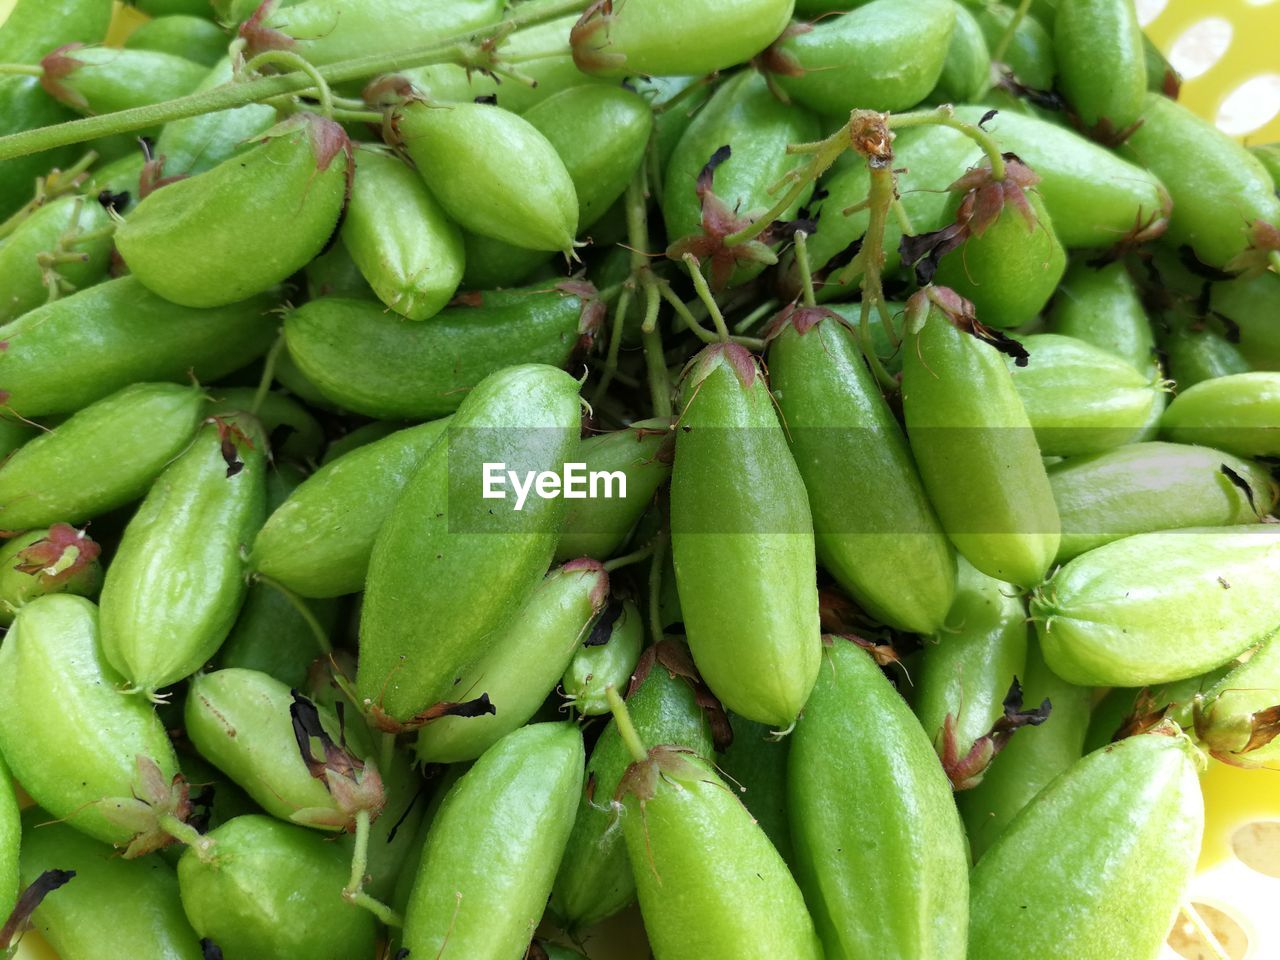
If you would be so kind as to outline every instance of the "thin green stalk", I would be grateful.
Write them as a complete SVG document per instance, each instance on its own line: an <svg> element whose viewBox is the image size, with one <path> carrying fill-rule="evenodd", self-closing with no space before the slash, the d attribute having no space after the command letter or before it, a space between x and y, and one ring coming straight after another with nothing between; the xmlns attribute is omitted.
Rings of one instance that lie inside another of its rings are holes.
<svg viewBox="0 0 1280 960"><path fill-rule="evenodd" d="M666 281L659 281L659 291L662 297L670 304L689 330L705 343L715 343L718 339L714 333L702 327L688 307L675 293Z"/></svg>
<svg viewBox="0 0 1280 960"><path fill-rule="evenodd" d="M286 95L304 95L315 89L315 81L302 70L291 73L224 85L214 89L147 106L89 117L0 137L0 160L41 152L61 146L152 127L176 120L269 100ZM532 5L529 11L513 15L507 20L415 49L394 53L378 53L316 68L326 83L333 85L433 64L465 61L467 45L481 43L503 32L540 24L584 9L591 0L556 0L552 3Z"/></svg>
<svg viewBox="0 0 1280 960"><path fill-rule="evenodd" d="M656 327L642 332L642 340L645 356L647 376L654 416L662 418L670 418L673 414L670 377L665 361L665 353L660 329ZM647 292L653 299L655 314L658 300L656 289L651 286Z"/></svg>
<svg viewBox="0 0 1280 960"><path fill-rule="evenodd" d="M284 65L294 71L305 73L313 82L317 91L322 115L328 118L333 118L334 106L332 94L329 85L315 66L298 54L287 50L268 50L248 60L243 69L247 73L260 72L259 68L266 64Z"/></svg>
<svg viewBox="0 0 1280 960"><path fill-rule="evenodd" d="M814 291L811 268L807 250L807 234L803 231L797 231L794 238L795 244L795 258L800 277L803 302L806 307L816 307L816 299Z"/></svg>
<svg viewBox="0 0 1280 960"><path fill-rule="evenodd" d="M611 559L603 564L603 568L606 573L611 573L619 568L640 562L652 556L657 546L657 538L644 546L630 553Z"/></svg>
<svg viewBox="0 0 1280 960"><path fill-rule="evenodd" d="M918 111L895 115L887 115L885 121L890 129L896 130L931 124L946 126L961 132L971 139L984 151L991 165L992 179L998 181L1003 180L1005 176L1005 162L999 146L993 137L975 124L968 123L956 117L952 105L946 104L929 111Z"/></svg>
<svg viewBox="0 0 1280 960"><path fill-rule="evenodd" d="M667 550L669 546L669 532L664 525L657 538L654 552L651 558L647 585L648 591L648 614L651 642L656 643L664 638L661 620L661 593Z"/></svg>
<svg viewBox="0 0 1280 960"><path fill-rule="evenodd" d="M632 290L627 286L621 293L616 303L610 328L610 336L603 373L600 381L593 393L592 398L593 403L605 395L616 374L627 312L630 306Z"/></svg>
<svg viewBox="0 0 1280 960"><path fill-rule="evenodd" d="M0 64L0 75L22 75L36 77L41 77L44 73L43 67L39 65L35 65L11 63Z"/></svg>
<svg viewBox="0 0 1280 960"><path fill-rule="evenodd" d="M991 59L1001 63L1014 37L1019 26L1028 13L1032 0L1021 0L1010 21L991 53Z"/></svg>
<svg viewBox="0 0 1280 960"><path fill-rule="evenodd" d="M780 304L772 298L760 304L744 317L736 322L733 328L735 334L743 334L754 327L763 318L776 310Z"/></svg>
<svg viewBox="0 0 1280 960"><path fill-rule="evenodd" d="M217 843L211 838L201 834L192 826L170 813L163 813L158 815L157 826L167 834L195 851L198 859L203 863L210 863L213 859L213 852Z"/></svg>
<svg viewBox="0 0 1280 960"><path fill-rule="evenodd" d="M731 338L726 322L702 273L697 259L691 253L686 253L682 257L700 299L706 307L715 327L720 340L727 343Z"/></svg>
<svg viewBox="0 0 1280 960"><path fill-rule="evenodd" d="M643 763L648 759L648 752L631 719L624 701L612 684L606 687L606 696L621 739L631 755L634 762Z"/></svg>
<svg viewBox="0 0 1280 960"><path fill-rule="evenodd" d="M255 392L249 412L256 418L264 402L274 379L276 365L285 343L283 329L279 334L266 355L260 380Z"/></svg>
<svg viewBox="0 0 1280 960"><path fill-rule="evenodd" d="M322 655L329 656L332 652L332 645L329 637L318 620L302 598L275 580L259 573L254 575L255 579L271 587L279 592L301 616L312 632Z"/></svg>
<svg viewBox="0 0 1280 960"><path fill-rule="evenodd" d="M95 151L90 150L73 165L65 170L53 169L48 175L37 178L35 192L31 200L0 224L0 240L8 236L35 211L52 199L75 190L81 183L86 172L99 157Z"/></svg>
<svg viewBox="0 0 1280 960"><path fill-rule="evenodd" d="M348 882L342 893L344 899L373 913L380 921L389 926L399 927L403 925L403 919L392 909L363 891L366 870L371 820L369 810L363 809L356 812L356 830L354 838L351 870Z"/></svg>

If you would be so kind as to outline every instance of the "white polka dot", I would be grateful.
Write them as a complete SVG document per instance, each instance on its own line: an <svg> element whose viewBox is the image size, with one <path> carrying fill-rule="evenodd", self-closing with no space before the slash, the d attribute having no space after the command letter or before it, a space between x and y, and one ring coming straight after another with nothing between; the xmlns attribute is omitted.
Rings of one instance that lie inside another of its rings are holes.
<svg viewBox="0 0 1280 960"><path fill-rule="evenodd" d="M1168 54L1169 61L1184 79L1191 79L1204 73L1220 60L1230 45L1233 32L1232 24L1223 18L1206 18L1194 24L1175 40Z"/></svg>
<svg viewBox="0 0 1280 960"><path fill-rule="evenodd" d="M1243 135L1261 128L1280 112L1280 74L1265 74L1250 79L1239 86L1226 97L1219 108L1215 123L1220 129L1233 136Z"/></svg>

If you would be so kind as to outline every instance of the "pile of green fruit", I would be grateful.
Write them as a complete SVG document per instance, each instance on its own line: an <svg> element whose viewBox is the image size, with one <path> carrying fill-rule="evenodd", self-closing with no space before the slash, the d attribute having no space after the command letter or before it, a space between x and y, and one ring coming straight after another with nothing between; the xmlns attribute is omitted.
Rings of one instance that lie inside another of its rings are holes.
<svg viewBox="0 0 1280 960"><path fill-rule="evenodd" d="M106 46L111 0L19 0L0 31L0 717L0 956L34 926L64 960L559 960L648 955L660 960L1153 960L1178 912L1201 845L1205 767L1280 763L1280 486L1280 147L1243 148L1176 103L1177 80L1123 0L242 0L135 0L148 19L119 46ZM618 942L597 929L638 901L647 942Z"/></svg>

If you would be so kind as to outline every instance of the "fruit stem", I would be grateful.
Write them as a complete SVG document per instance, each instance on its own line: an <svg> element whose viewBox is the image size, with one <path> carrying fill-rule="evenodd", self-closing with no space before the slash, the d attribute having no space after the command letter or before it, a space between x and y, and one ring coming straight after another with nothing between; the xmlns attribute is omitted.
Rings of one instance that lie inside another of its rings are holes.
<svg viewBox="0 0 1280 960"><path fill-rule="evenodd" d="M606 696L618 730L624 744L627 748L634 762L643 764L648 758L648 753L633 723L628 710L622 698L613 685L609 684L606 688Z"/></svg>

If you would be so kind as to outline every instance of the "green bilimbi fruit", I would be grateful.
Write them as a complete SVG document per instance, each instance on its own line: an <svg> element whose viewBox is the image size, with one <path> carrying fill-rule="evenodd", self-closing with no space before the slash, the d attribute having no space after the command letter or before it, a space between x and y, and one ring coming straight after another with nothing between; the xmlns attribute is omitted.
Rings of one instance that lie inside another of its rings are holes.
<svg viewBox="0 0 1280 960"><path fill-rule="evenodd" d="M854 333L837 315L818 309L801 309L785 314L768 348L772 387L811 506L819 561L872 616L899 629L920 633L933 633L945 618L955 592L955 554L927 498L902 431L866 365Z"/></svg>
<svg viewBox="0 0 1280 960"><path fill-rule="evenodd" d="M1053 40L1059 74L1058 87L1075 113L1084 124L1091 127L1105 121L1112 131L1121 131L1133 124L1142 113L1147 85L1146 58L1142 41L1143 35L1132 0L1058 0L1056 16L1053 23Z"/></svg>
<svg viewBox="0 0 1280 960"><path fill-rule="evenodd" d="M21 836L20 811L12 779L2 758L0 758L0 916L8 918L15 904L18 893L19 879L19 853Z"/></svg>
<svg viewBox="0 0 1280 960"><path fill-rule="evenodd" d="M784 860L790 865L795 862L789 822L787 772L791 738L777 739L766 726L734 715L730 718L733 740L729 747L716 756L716 763L728 782L736 788L744 805L759 824Z"/></svg>
<svg viewBox="0 0 1280 960"><path fill-rule="evenodd" d="M655 419L635 422L621 430L582 438L580 453L587 473L621 474L625 477L626 496L591 497L573 502L567 507L555 555L557 561L587 556L603 561L612 557L625 542L658 490L670 477L674 452L674 435L668 420Z"/></svg>
<svg viewBox="0 0 1280 960"><path fill-rule="evenodd" d="M464 263L462 235L424 183L402 160L371 147L356 151L356 174L341 231L343 244L380 300L397 313L412 320L424 320L437 314L452 298L462 278Z"/></svg>
<svg viewBox="0 0 1280 960"><path fill-rule="evenodd" d="M958 790L970 789L981 781L994 755L1003 745L989 736L998 720L1007 715L1006 700L1013 685L1024 676L1027 658L1028 629L1025 606L1015 586L989 577L962 560L959 565L956 599L941 629L926 642L913 696L913 709L942 759L944 769Z"/></svg>
<svg viewBox="0 0 1280 960"><path fill-rule="evenodd" d="M0 76L0 135L11 135L35 128L75 119L75 114L53 99L40 86L38 77L19 76ZM8 160L0 165L0 217L8 217L33 199L37 178L49 174L52 169L68 167L78 159L75 147L63 147ZM31 59L39 58L41 51L31 54ZM39 0L31 6L42 6Z"/></svg>
<svg viewBox="0 0 1280 960"><path fill-rule="evenodd" d="M50 95L72 109L87 114L101 114L145 106L184 96L196 89L206 75L208 68L184 57L152 50L78 46L72 45L54 50L43 58L41 84Z"/></svg>
<svg viewBox="0 0 1280 960"><path fill-rule="evenodd" d="M175 780L179 765L164 726L145 698L122 697L118 689L125 681L106 661L99 645L97 608L86 599L65 594L42 597L23 607L0 648L0 750L13 773L33 799L50 814L98 840L129 848L125 856L138 856L167 843L159 822L181 816L186 811L185 786Z"/></svg>
<svg viewBox="0 0 1280 960"><path fill-rule="evenodd" d="M215 663L221 668L237 667L261 671L295 688L303 687L314 662L325 655L317 635L317 628L326 639L332 636L342 610L336 600L307 600L288 596L276 586L259 580L250 584L236 621L218 652ZM305 616L295 604L305 606Z"/></svg>
<svg viewBox="0 0 1280 960"><path fill-rule="evenodd" d="M1123 359L1136 369L1153 377L1158 373L1152 328L1135 286L1123 263L1115 262L1099 266L1086 261L1076 261L1068 270L1057 290L1046 328L1048 332L1078 338Z"/></svg>
<svg viewBox="0 0 1280 960"><path fill-rule="evenodd" d="M1280 331L1271 319L1280 302L1280 277L1270 273L1264 273L1258 276L1211 284L1210 290L1210 306L1213 312L1233 324L1232 338L1243 358L1256 370L1280 370Z"/></svg>
<svg viewBox="0 0 1280 960"><path fill-rule="evenodd" d="M168 384L135 384L89 406L51 431L26 442L0 466L0 529L18 531L60 522L81 523L142 496L169 462L187 447L199 423L203 401L198 389Z"/></svg>
<svg viewBox="0 0 1280 960"><path fill-rule="evenodd" d="M1030 360L1020 366L1012 357L1006 360L1043 455L1071 457L1101 452L1139 440L1147 427L1163 408L1162 383L1118 357L1075 337L1045 333L1019 339Z"/></svg>
<svg viewBox="0 0 1280 960"><path fill-rule="evenodd" d="M523 248L571 253L579 221L579 211L573 181L551 142L532 123L513 113L488 104L462 103L434 106L412 99L397 109L390 124L397 142L412 159L424 181L452 219L467 230Z"/></svg>
<svg viewBox="0 0 1280 960"><path fill-rule="evenodd" d="M609 721L593 749L586 768L586 783L578 801L577 814L558 870L549 910L569 930L585 929L615 914L634 901L636 888L614 805L618 788L632 760L615 721ZM701 757L712 757L713 742L707 716L699 705L698 694L705 691L690 664L688 652L678 642L662 640L641 657L629 688L619 685L638 735L647 742L686 748Z"/></svg>
<svg viewBox="0 0 1280 960"><path fill-rule="evenodd" d="M1012 377L994 343L1004 342L975 323L971 307L947 289L928 287L908 302L908 339L905 345L902 401L907 432L924 486L952 543L979 571L1028 589L1039 583L1052 563L1060 542L1060 521L1035 436Z"/></svg>
<svg viewBox="0 0 1280 960"><path fill-rule="evenodd" d="M727 707L745 717L783 729L792 726L814 683L821 656L813 526L803 481L790 452L757 360L734 343L707 346L693 361L686 376L671 486L672 549L682 612L692 655L708 685Z"/></svg>
<svg viewBox="0 0 1280 960"><path fill-rule="evenodd" d="M1035 641L1028 644L1025 671L1018 675L1023 682L1023 703L1034 705L1049 701L1049 716L1041 724L1021 729L992 761L981 782L972 789L957 794L957 802L966 826L972 858L977 862L1017 814L1051 782L1080 759L1090 719L1091 688L1071 685L1057 677L1045 664Z"/></svg>
<svg viewBox="0 0 1280 960"><path fill-rule="evenodd" d="M552 570L508 623L489 638L486 651L474 665L459 674L453 699L466 702L487 695L494 712L472 717L444 716L429 723L417 734L416 753L423 762L449 763L475 759L500 739L529 721L552 691L584 637L608 600L609 576L597 561L583 558Z"/></svg>
<svg viewBox="0 0 1280 960"><path fill-rule="evenodd" d="M490 639L527 601L550 564L565 500L531 496L515 511L515 498L508 494L502 502L485 496L485 464L506 463L505 469L524 477L547 472L563 473L564 463L576 454L580 421L578 383L565 372L544 365L528 364L509 367L485 379L469 393L451 422L448 437L431 448L380 529L371 555L360 627L361 653L356 687L363 706L393 726L410 721L432 706L454 700L456 677L483 656ZM430 644L422 645L419 630L422 623L432 623ZM423 583L448 584L448 589L423 589Z"/></svg>
<svg viewBox="0 0 1280 960"><path fill-rule="evenodd" d="M125 48L156 51L180 56L211 68L226 55L230 38L224 30L207 18L188 14L175 14L156 17L139 25L125 41Z"/></svg>
<svg viewBox="0 0 1280 960"><path fill-rule="evenodd" d="M1200 383L1179 394L1164 413L1160 424L1162 436L1177 442L1205 444L1243 457L1264 456L1280 456L1280 372L1258 371L1223 376Z"/></svg>
<svg viewBox="0 0 1280 960"><path fill-rule="evenodd" d="M211 388L205 412L206 416L213 417L248 413L257 408L253 415L258 421L271 448L271 456L276 462L295 463L307 463L318 459L324 442L323 429L303 404L283 392L268 391L259 397L256 388L245 387Z"/></svg>
<svg viewBox="0 0 1280 960"><path fill-rule="evenodd" d="M1061 564L1104 544L1127 536L1182 528L1257 523L1274 508L1280 489L1265 467L1207 447L1159 442L1131 444L1096 455L1062 461L1047 468L1062 525L1062 539L1056 559Z"/></svg>
<svg viewBox="0 0 1280 960"><path fill-rule="evenodd" d="M1033 16L1027 15L1021 17L1003 58L1020 82L1035 90L1047 91L1053 89L1057 68L1053 39L1045 25ZM974 14L991 47L995 48L1009 28L1016 14L1013 6L1002 3L989 3L976 7Z"/></svg>
<svg viewBox="0 0 1280 960"><path fill-rule="evenodd" d="M338 123L304 112L291 117L264 134L264 141L242 156L230 158L202 175L169 184L149 195L116 232L116 247L140 282L164 298L189 307L213 307L235 302L265 291L294 273L320 252L332 234L344 204L349 183L351 144ZM215 273L206 267L217 264Z"/></svg>
<svg viewBox="0 0 1280 960"><path fill-rule="evenodd" d="M348 960L375 955L376 921L373 914L341 896L349 870L344 849L315 832L265 816L245 814L221 825L207 834L215 854L204 862L190 849L178 863L178 878L184 911L198 934L217 945L228 959L265 957L275 960Z"/></svg>
<svg viewBox="0 0 1280 960"><path fill-rule="evenodd" d="M957 249L941 257L934 280L972 301L981 324L1005 329L1028 323L1046 306L1065 270L1066 257L1045 204L1035 189L1039 176L1017 160L1009 160L1004 180L995 181L988 165L973 168L951 186L956 226L962 228Z"/></svg>
<svg viewBox="0 0 1280 960"><path fill-rule="evenodd" d="M921 0L905 8L895 0L872 0L845 14L793 26L768 53L769 66L777 72L775 82L790 97L823 115L841 115L856 108L883 111L903 111L921 102L937 84L943 72L957 15L953 0Z"/></svg>
<svg viewBox="0 0 1280 960"><path fill-rule="evenodd" d="M58 46L74 43L97 43L104 39L112 16L111 3L106 0L17 0L8 8L8 15L0 24L0 63L31 63Z"/></svg>
<svg viewBox="0 0 1280 960"><path fill-rule="evenodd" d="M575 805L583 784L583 737L572 723L539 723L520 728L498 741L452 786L431 823L405 915L403 943L411 954L448 960L488 957L517 957L526 948L545 906L573 821Z"/></svg>
<svg viewBox="0 0 1280 960"><path fill-rule="evenodd" d="M1193 715L1196 736L1213 754L1223 761L1251 765L1273 765L1280 752L1277 734L1280 730L1280 643L1272 638L1210 686L1195 702Z"/></svg>
<svg viewBox="0 0 1280 960"><path fill-rule="evenodd" d="M769 46L785 29L793 11L793 0L742 0L728 6L718 0L651 0L645 3L594 4L569 33L575 62L585 72L602 76L649 75L705 75L749 60Z"/></svg>
<svg viewBox="0 0 1280 960"><path fill-rule="evenodd" d="M1032 596L1031 609L1046 662L1065 681L1088 686L1143 686L1197 676L1223 664L1272 634L1280 622L1280 594L1273 588L1280 571L1280 532L1269 524L1222 526L1135 535L1091 550L1063 566Z"/></svg>
<svg viewBox="0 0 1280 960"><path fill-rule="evenodd" d="M964 835L947 780L927 736L903 700L867 653L845 639L835 638L825 652L827 661L793 737L788 767L788 797L798 876L828 957L851 958L859 956L961 958L966 956L968 857Z"/></svg>
<svg viewBox="0 0 1280 960"><path fill-rule="evenodd" d="M564 695L581 716L598 716L610 712L605 690L611 686L621 690L626 689L641 653L645 634L643 620L639 609L630 599L620 603L614 602L603 613L591 631L575 650L562 678L561 687Z"/></svg>
<svg viewBox="0 0 1280 960"><path fill-rule="evenodd" d="M275 109L265 104L255 103L240 107L171 121L162 128L156 143L156 156L164 158L163 173L169 176L198 173L211 169L231 157L250 149L253 141L272 127L276 119ZM204 79L192 92L199 93L231 82L234 75L230 59L224 57L214 64Z"/></svg>
<svg viewBox="0 0 1280 960"><path fill-rule="evenodd" d="M1197 773L1186 743L1169 736L1143 734L1098 750L1071 766L1027 805L977 863L971 878L969 955L990 960L1055 956L1091 960L1156 957L1193 872L1203 832L1203 803ZM1019 881L1026 864L1039 864L1035 884ZM1140 906L1133 902L1132 891L1144 890Z"/></svg>
<svg viewBox="0 0 1280 960"><path fill-rule="evenodd" d="M1250 372L1252 368L1237 344L1231 342L1211 324L1170 315L1166 320L1165 327L1160 338L1160 345L1168 365L1168 373L1177 390L1185 391L1205 381L1221 377Z"/></svg>
<svg viewBox="0 0 1280 960"><path fill-rule="evenodd" d="M483 378L519 363L566 365L575 354L590 348L605 307L589 284L570 283L485 292L467 297L467 303L445 309L428 323L415 323L399 318L375 302L330 297L312 301L286 316L285 333L287 348L298 368L327 399L351 411L386 419L431 419L452 413Z"/></svg>
<svg viewBox="0 0 1280 960"><path fill-rule="evenodd" d="M9 626L18 610L38 597L56 593L68 593L91 598L100 588L102 581L102 568L97 560L101 548L84 531L59 522L48 529L33 530L12 539L0 547L0 625Z"/></svg>
<svg viewBox="0 0 1280 960"><path fill-rule="evenodd" d="M991 83L991 62L990 49L981 27L968 7L959 2L954 2L955 22L940 75L927 99L932 102L972 101L984 95Z"/></svg>
<svg viewBox="0 0 1280 960"><path fill-rule="evenodd" d="M383 54L428 45L499 21L505 8L502 0L450 0L423 4L420 0L300 0L256 8L239 30L253 51L285 48L318 65L374 54ZM243 19L243 0L229 0L232 7L242 7L235 19Z"/></svg>
<svg viewBox="0 0 1280 960"><path fill-rule="evenodd" d="M253 361L267 350L276 337L276 326L266 314L275 302L267 295L207 311L177 306L154 294L131 276L109 281L35 309L0 328L0 338L7 346L0 354L0 397L6 406L24 418L73 413L121 389L142 381L170 381L187 384L193 376L204 381L215 381Z"/></svg>
<svg viewBox="0 0 1280 960"><path fill-rule="evenodd" d="M150 694L195 672L216 652L234 623L247 588L243 555L263 521L265 510L265 442L257 422L246 416L210 420L199 432L191 446L159 477L127 527L109 568L102 592L102 646L107 659L130 681L135 690Z"/></svg>
<svg viewBox="0 0 1280 960"><path fill-rule="evenodd" d="M305 597L333 597L361 590L377 533L427 452L444 436L449 422L445 419L397 431L326 464L304 481L268 518L254 540L249 567Z"/></svg>

